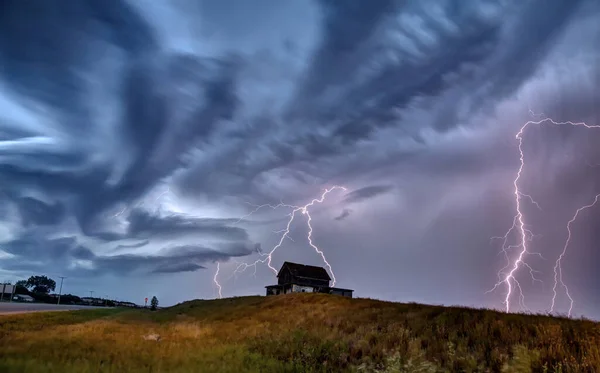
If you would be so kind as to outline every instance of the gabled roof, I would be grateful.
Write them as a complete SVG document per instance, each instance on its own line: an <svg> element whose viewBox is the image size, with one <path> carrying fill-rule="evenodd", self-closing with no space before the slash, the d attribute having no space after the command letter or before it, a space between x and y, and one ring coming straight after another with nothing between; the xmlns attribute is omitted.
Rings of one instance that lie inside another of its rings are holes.
<svg viewBox="0 0 600 373"><path fill-rule="evenodd" d="M304 278L322 280L330 281L331 279L326 270L322 267L306 265L295 263L285 261L283 264L277 276L279 277L279 275L286 266L293 276Z"/></svg>

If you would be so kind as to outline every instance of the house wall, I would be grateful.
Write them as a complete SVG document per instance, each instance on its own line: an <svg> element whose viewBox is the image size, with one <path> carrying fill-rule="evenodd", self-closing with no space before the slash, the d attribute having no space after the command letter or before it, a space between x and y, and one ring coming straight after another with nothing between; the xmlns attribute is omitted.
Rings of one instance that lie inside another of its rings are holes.
<svg viewBox="0 0 600 373"><path fill-rule="evenodd" d="M292 280L293 283L299 284L303 286L318 287L328 287L329 285L329 281L325 280L311 279L294 277Z"/></svg>
<svg viewBox="0 0 600 373"><path fill-rule="evenodd" d="M276 288L267 288L266 291L266 295L278 295L282 293L282 289Z"/></svg>
<svg viewBox="0 0 600 373"><path fill-rule="evenodd" d="M279 274L278 279L278 284L281 285L285 284L290 283L292 278L291 274L287 268L287 267L283 269L282 270Z"/></svg>
<svg viewBox="0 0 600 373"><path fill-rule="evenodd" d="M331 294L344 296L347 297L352 297L352 292L349 291L337 290L332 289L331 292Z"/></svg>
<svg viewBox="0 0 600 373"><path fill-rule="evenodd" d="M297 292L295 293L303 292L310 293L314 292L314 288L309 286L296 285L292 285L292 292Z"/></svg>

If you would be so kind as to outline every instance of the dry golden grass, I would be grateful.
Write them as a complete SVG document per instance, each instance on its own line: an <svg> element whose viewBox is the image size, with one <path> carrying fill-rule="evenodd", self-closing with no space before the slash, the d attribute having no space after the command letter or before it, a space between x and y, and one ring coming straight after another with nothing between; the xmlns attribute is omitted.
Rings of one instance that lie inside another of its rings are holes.
<svg viewBox="0 0 600 373"><path fill-rule="evenodd" d="M600 324L589 321L530 315L508 315L486 310L391 303L364 299L351 299L321 294L295 294L270 297L247 297L208 301L192 301L156 312L144 310L98 310L4 316L0 318L0 372L322 372L365 371L379 372L600 372ZM157 334L161 339L147 337Z"/></svg>

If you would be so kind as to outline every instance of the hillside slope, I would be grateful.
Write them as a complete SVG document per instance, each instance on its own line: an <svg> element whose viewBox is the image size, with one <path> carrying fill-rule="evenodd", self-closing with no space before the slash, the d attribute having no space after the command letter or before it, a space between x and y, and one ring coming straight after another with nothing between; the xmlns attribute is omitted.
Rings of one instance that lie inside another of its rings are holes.
<svg viewBox="0 0 600 373"><path fill-rule="evenodd" d="M0 371L5 372L331 372L356 371L421 372L600 372L600 324L589 321L524 315L509 315L486 310L391 303L364 299L351 299L322 294L296 294L270 297L245 297L206 301L190 301L156 312L144 310L99 310L5 316L0 317Z"/></svg>

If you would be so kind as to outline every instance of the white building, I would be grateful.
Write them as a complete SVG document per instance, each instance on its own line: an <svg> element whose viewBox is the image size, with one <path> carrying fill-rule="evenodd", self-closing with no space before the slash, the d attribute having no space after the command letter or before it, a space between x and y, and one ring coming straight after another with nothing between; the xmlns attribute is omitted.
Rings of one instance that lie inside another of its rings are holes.
<svg viewBox="0 0 600 373"><path fill-rule="evenodd" d="M13 296L13 300L15 301L26 302L34 302L34 298L28 295L18 294Z"/></svg>

